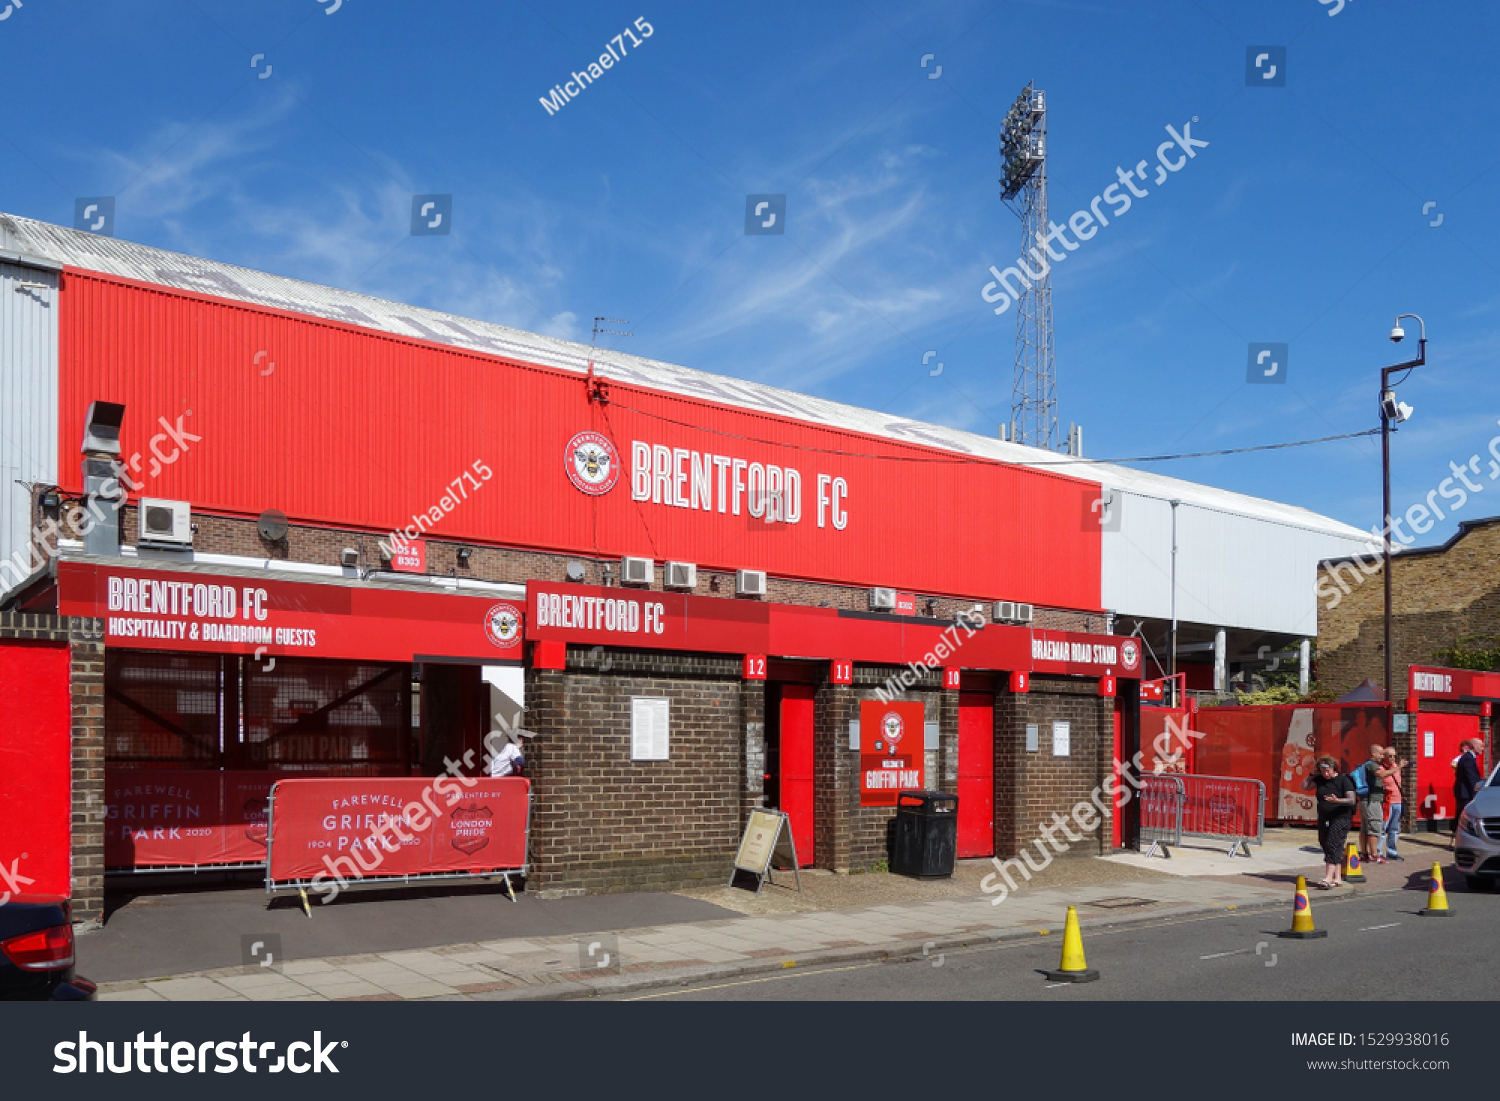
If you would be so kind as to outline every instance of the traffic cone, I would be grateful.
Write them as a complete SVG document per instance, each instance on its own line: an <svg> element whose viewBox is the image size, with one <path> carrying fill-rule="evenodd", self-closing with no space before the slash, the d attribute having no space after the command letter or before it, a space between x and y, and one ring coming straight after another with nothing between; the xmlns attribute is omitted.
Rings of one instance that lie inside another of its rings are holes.
<svg viewBox="0 0 1500 1101"><path fill-rule="evenodd" d="M1362 864L1356 843L1351 842L1346 845L1346 855L1341 879L1345 882L1361 883L1367 881L1362 869Z"/></svg>
<svg viewBox="0 0 1500 1101"><path fill-rule="evenodd" d="M1430 882L1428 906L1419 912L1424 916L1452 916L1454 912L1449 907L1444 886L1440 864L1436 861L1433 866Z"/></svg>
<svg viewBox="0 0 1500 1101"><path fill-rule="evenodd" d="M1058 970L1044 972L1050 981L1080 983L1096 981L1101 977L1098 971L1087 967L1080 929L1075 906L1069 906L1067 911L1060 965Z"/></svg>
<svg viewBox="0 0 1500 1101"><path fill-rule="evenodd" d="M1296 882L1292 930L1280 932L1278 936L1289 939L1316 939L1328 937L1327 931L1315 929L1309 899L1307 892L1305 877L1298 876Z"/></svg>

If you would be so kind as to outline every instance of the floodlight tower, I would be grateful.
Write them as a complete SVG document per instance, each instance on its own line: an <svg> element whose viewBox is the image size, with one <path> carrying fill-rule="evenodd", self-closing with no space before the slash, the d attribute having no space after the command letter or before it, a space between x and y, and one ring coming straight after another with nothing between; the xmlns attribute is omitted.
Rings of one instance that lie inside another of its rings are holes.
<svg viewBox="0 0 1500 1101"><path fill-rule="evenodd" d="M1023 269L1022 290L1017 300L1017 330L1009 438L1024 444L1054 450L1058 447L1059 433L1054 365L1054 341L1050 265L1044 240L1049 231L1045 152L1046 140L1045 93L1029 83L1008 110L1000 137L1001 197L1022 222L1022 242L1018 266Z"/></svg>

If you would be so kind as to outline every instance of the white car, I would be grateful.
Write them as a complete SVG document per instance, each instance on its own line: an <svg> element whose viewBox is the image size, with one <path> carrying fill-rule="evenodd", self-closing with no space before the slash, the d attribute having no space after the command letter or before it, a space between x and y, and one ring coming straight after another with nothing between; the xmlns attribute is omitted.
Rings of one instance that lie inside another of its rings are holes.
<svg viewBox="0 0 1500 1101"><path fill-rule="evenodd" d="M1470 888L1490 887L1500 875L1500 766L1496 767L1487 781L1459 816L1456 843L1455 863L1464 874Z"/></svg>

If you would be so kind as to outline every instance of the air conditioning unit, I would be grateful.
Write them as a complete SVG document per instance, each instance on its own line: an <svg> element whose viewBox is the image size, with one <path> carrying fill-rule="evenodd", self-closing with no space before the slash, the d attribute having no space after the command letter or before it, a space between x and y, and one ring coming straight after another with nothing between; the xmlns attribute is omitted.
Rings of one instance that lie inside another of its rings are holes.
<svg viewBox="0 0 1500 1101"><path fill-rule="evenodd" d="M893 588L875 587L870 590L869 603L871 611L894 611L896 606L896 592Z"/></svg>
<svg viewBox="0 0 1500 1101"><path fill-rule="evenodd" d="M767 590L767 576L764 571L748 570L739 570L736 574L736 594L742 596L752 596L765 597Z"/></svg>
<svg viewBox="0 0 1500 1101"><path fill-rule="evenodd" d="M176 546L192 546L191 508L188 502L143 498L139 501L138 516L138 542L142 544L162 544Z"/></svg>
<svg viewBox="0 0 1500 1101"><path fill-rule="evenodd" d="M676 562L666 562L665 567L665 574L664 583L666 588L672 589L693 590L696 585L696 564Z"/></svg>
<svg viewBox="0 0 1500 1101"><path fill-rule="evenodd" d="M993 615L994 620L998 622L1015 623L1030 623L1033 618L1033 606L1029 604L1009 601L997 601L994 606Z"/></svg>
<svg viewBox="0 0 1500 1101"><path fill-rule="evenodd" d="M654 581L654 560L627 556L621 559L621 583L625 585L641 585L650 586Z"/></svg>

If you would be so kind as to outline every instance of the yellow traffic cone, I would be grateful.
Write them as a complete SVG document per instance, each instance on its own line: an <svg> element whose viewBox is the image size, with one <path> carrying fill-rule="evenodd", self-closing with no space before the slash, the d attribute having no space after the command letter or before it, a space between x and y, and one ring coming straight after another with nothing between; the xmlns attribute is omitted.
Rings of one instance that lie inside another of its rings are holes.
<svg viewBox="0 0 1500 1101"><path fill-rule="evenodd" d="M1362 869L1362 864L1356 843L1351 842L1347 844L1345 861L1342 871L1342 881L1347 882L1359 883L1367 881Z"/></svg>
<svg viewBox="0 0 1500 1101"><path fill-rule="evenodd" d="M1424 916L1452 916L1454 912L1449 907L1444 886L1440 864L1436 861L1433 866L1430 882L1428 906L1419 912Z"/></svg>
<svg viewBox="0 0 1500 1101"><path fill-rule="evenodd" d="M1075 906L1069 906L1067 911L1060 965L1058 970L1044 972L1050 981L1080 983L1096 981L1101 977L1098 971L1087 967L1080 929Z"/></svg>
<svg viewBox="0 0 1500 1101"><path fill-rule="evenodd" d="M1315 929L1304 876L1298 876L1296 882L1292 930L1280 932L1278 936L1289 939L1316 939L1328 937L1327 931Z"/></svg>

